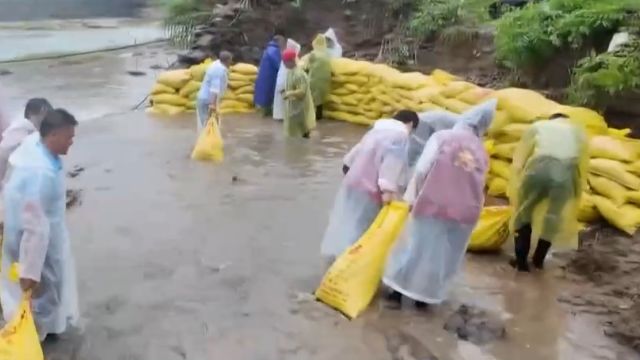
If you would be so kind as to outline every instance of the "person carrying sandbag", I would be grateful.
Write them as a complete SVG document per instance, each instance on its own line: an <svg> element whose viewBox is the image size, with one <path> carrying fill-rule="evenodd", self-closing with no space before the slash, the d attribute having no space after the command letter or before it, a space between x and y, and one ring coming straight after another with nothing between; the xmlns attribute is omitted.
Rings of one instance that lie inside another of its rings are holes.
<svg viewBox="0 0 640 360"><path fill-rule="evenodd" d="M319 120L323 118L323 106L331 89L331 63L327 47L326 37L323 35L317 35L312 44L313 50L307 57L305 64L305 69L309 72L310 85L313 101L316 108L316 119Z"/></svg>
<svg viewBox="0 0 640 360"><path fill-rule="evenodd" d="M439 131L453 128L459 118L459 115L445 110L433 110L424 112L418 114L419 118L419 124L412 136L409 145L409 163L410 167L413 167L422 153L425 145L433 134Z"/></svg>
<svg viewBox="0 0 640 360"><path fill-rule="evenodd" d="M415 301L418 308L424 308L429 304L439 304L446 299L448 289L460 268L473 230L483 209L485 178L489 160L483 144L482 137L489 127L496 111L497 101L491 100L469 110L461 115L460 119L452 129L436 132L428 141L418 161L404 198L412 207L406 236L398 242L388 260L383 281L393 291L387 296L392 305L400 307L403 294Z"/></svg>
<svg viewBox="0 0 640 360"><path fill-rule="evenodd" d="M358 144L353 147L343 160L343 169L344 177L335 202L321 246L321 255L331 262L357 241L370 226L384 205L398 198L400 189L403 185L408 167L407 152L410 135L418 125L418 116L414 111L402 110L391 119L382 119L375 122L372 129L367 132Z"/></svg>
<svg viewBox="0 0 640 360"><path fill-rule="evenodd" d="M218 109L228 85L228 70L232 62L233 57L231 53L227 51L221 51L219 59L211 63L206 71L202 84L198 93L197 102L197 123L198 133L204 127L209 117L210 112L218 113Z"/></svg>
<svg viewBox="0 0 640 360"><path fill-rule="evenodd" d="M534 266L539 269L543 268L545 258L551 246L557 247L578 248L578 228L577 213L584 183L587 177L588 157L588 145L586 136L582 128L572 124L564 114L554 114L550 119L534 123L523 136L514 152L508 195L514 211L510 226L511 232L515 234L515 259L510 261L511 266L522 272L530 271L528 259L532 240L538 240L532 261Z"/></svg>
<svg viewBox="0 0 640 360"><path fill-rule="evenodd" d="M278 73L281 62L281 53L284 49L286 45L284 36L279 35L275 35L269 43L263 53L260 63L254 90L254 102L255 106L261 109L264 117L271 116Z"/></svg>
<svg viewBox="0 0 640 360"><path fill-rule="evenodd" d="M285 101L283 97L283 91L286 85L287 79L288 70L284 63L285 62L281 62L280 67L277 74L273 104L273 113L272 115L274 120L281 121L284 119L284 115ZM298 43L291 39L287 39L286 51L288 49L294 50L298 54L302 48Z"/></svg>
<svg viewBox="0 0 640 360"><path fill-rule="evenodd" d="M73 142L77 120L63 108L47 112L38 132L26 138L10 157L11 172L3 193L4 197L5 211L0 283L0 298L4 319L10 321L19 310L24 293L33 292L32 305L36 325L41 341L49 334L62 334L77 324L79 317L76 275L70 240L65 221L66 199L64 182L65 176L61 156L66 155ZM15 282L11 275L17 268L19 281Z"/></svg>
<svg viewBox="0 0 640 360"><path fill-rule="evenodd" d="M300 137L309 138L311 130L315 129L316 121L311 92L309 86L309 81L307 76L304 71L297 66L297 52L292 49L286 49L282 56L285 65L288 70L286 84L282 94L285 101L284 126L285 135L289 137Z"/></svg>

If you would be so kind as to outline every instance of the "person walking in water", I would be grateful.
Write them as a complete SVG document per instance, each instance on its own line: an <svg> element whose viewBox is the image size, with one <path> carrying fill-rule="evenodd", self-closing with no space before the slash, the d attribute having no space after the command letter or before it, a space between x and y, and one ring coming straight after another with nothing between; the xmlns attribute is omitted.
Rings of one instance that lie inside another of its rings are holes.
<svg viewBox="0 0 640 360"><path fill-rule="evenodd" d="M283 97L285 101L284 127L285 133L288 137L302 137L309 138L311 130L315 128L316 122L312 99L307 75L297 65L297 52L292 49L287 49L283 54L283 60L285 65L288 70L285 88L283 91Z"/></svg>
<svg viewBox="0 0 640 360"><path fill-rule="evenodd" d="M9 157L22 142L26 137L38 130L42 121L48 112L53 109L51 105L46 99L40 98L32 98L27 102L24 113L24 118L12 121L7 129L2 133L2 137L0 141L0 188L5 177L7 169Z"/></svg>
<svg viewBox="0 0 640 360"><path fill-rule="evenodd" d="M275 35L269 43L263 53L259 68L254 90L254 102L255 106L261 109L264 117L271 116L274 97L276 89L276 82L281 62L281 52L285 50L286 42L284 37L280 35Z"/></svg>
<svg viewBox="0 0 640 360"><path fill-rule="evenodd" d="M313 50L307 57L305 64L309 74L310 86L314 104L316 108L316 119L319 120L323 118L323 106L330 92L331 86L331 63L327 47L326 37L323 35L318 35L314 40L312 44Z"/></svg>
<svg viewBox="0 0 640 360"><path fill-rule="evenodd" d="M231 65L233 58L232 54L227 51L221 51L219 59L213 62L208 68L206 72L200 89L198 93L197 102L197 127L199 132L205 126L211 112L216 112L227 89L228 81L228 70Z"/></svg>
<svg viewBox="0 0 640 360"><path fill-rule="evenodd" d="M562 114L554 114L550 119L534 123L522 137L514 153L508 196L514 210L510 229L515 236L515 258L509 263L520 272L530 272L528 257L532 241L538 241L532 260L534 268L543 269L546 256L551 246L561 248L576 249L578 245L578 225L577 214L583 187L587 177L588 159L588 147L587 138L582 128L573 124Z"/></svg>
<svg viewBox="0 0 640 360"><path fill-rule="evenodd" d="M498 102L492 100L464 112L453 128L437 132L430 137L415 167L415 171L403 199L412 206L407 229L407 236L401 239L391 252L383 279L384 284L392 290L388 298L392 306L399 307L403 295L415 301L418 308L424 308L429 304L439 304L446 299L448 290L463 261L471 233L477 222L484 203L485 176L488 166L488 156L483 145L482 137L492 121Z"/></svg>
<svg viewBox="0 0 640 360"><path fill-rule="evenodd" d="M77 120L63 108L47 112L38 132L31 135L14 151L9 160L11 168L9 178L4 190L5 217L0 278L0 298L4 319L8 321L15 316L24 293L32 293L32 308L37 329L41 340L50 334L62 334L77 323L79 316L75 266L65 219L66 203L65 174L60 156L66 155L73 142ZM19 283L10 277L16 268L19 276Z"/></svg>
<svg viewBox="0 0 640 360"><path fill-rule="evenodd" d="M410 135L418 125L418 116L414 111L402 110L391 119L382 119L375 122L372 129L367 132L358 144L353 147L343 160L343 169L344 177L335 202L321 246L321 254L330 262L354 244L369 227L385 204L399 198L400 191L405 182L408 165L407 154Z"/></svg>

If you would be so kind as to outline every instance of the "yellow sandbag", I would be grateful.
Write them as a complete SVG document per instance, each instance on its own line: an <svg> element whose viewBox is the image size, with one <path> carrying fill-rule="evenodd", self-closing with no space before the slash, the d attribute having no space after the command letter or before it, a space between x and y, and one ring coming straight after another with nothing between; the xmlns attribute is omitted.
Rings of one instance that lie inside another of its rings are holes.
<svg viewBox="0 0 640 360"><path fill-rule="evenodd" d="M257 75L258 71L257 67L253 65L244 63L238 63L232 66L231 67L231 72L233 73L237 73L247 75Z"/></svg>
<svg viewBox="0 0 640 360"><path fill-rule="evenodd" d="M157 82L177 90L181 89L184 86L191 80L191 74L189 69L182 69L180 70L172 70L161 73L158 75Z"/></svg>
<svg viewBox="0 0 640 360"><path fill-rule="evenodd" d="M248 103L237 100L238 99L237 97L233 99L223 99L222 104L221 102L221 107L234 108L248 108L249 104Z"/></svg>
<svg viewBox="0 0 640 360"><path fill-rule="evenodd" d="M483 208L478 221L471 235L470 241L467 249L471 252L479 252L498 251L509 238L509 221L513 211L510 206L494 206Z"/></svg>
<svg viewBox="0 0 640 360"><path fill-rule="evenodd" d="M229 88L234 90L243 88L247 86L253 86L253 83L251 82L234 80L230 80L228 83L228 86Z"/></svg>
<svg viewBox="0 0 640 360"><path fill-rule="evenodd" d="M338 96L338 97L352 94L353 92L349 90L344 86L340 86L342 87L336 87L332 88L330 95Z"/></svg>
<svg viewBox="0 0 640 360"><path fill-rule="evenodd" d="M249 94L253 95L254 93L254 86L253 84L249 84L241 87L234 90L234 93L238 95Z"/></svg>
<svg viewBox="0 0 640 360"><path fill-rule="evenodd" d="M254 83L257 77L257 75L248 75L236 72L231 72L229 75L229 81L237 82Z"/></svg>
<svg viewBox="0 0 640 360"><path fill-rule="evenodd" d="M417 107L417 112L423 112L428 111L435 110L439 109L439 107L432 103L428 102L422 102L424 103L420 103Z"/></svg>
<svg viewBox="0 0 640 360"><path fill-rule="evenodd" d="M188 99L179 95L175 94L159 94L151 96L152 103L155 105L160 104L166 104L176 106L186 106L189 101Z"/></svg>
<svg viewBox="0 0 640 360"><path fill-rule="evenodd" d="M197 101L189 101L185 107L186 110L195 110L197 106Z"/></svg>
<svg viewBox="0 0 640 360"><path fill-rule="evenodd" d="M340 75L338 76L334 76L333 79L334 82L340 84L353 84L362 86L368 83L368 77L363 75Z"/></svg>
<svg viewBox="0 0 640 360"><path fill-rule="evenodd" d="M632 174L626 170L625 164L615 160L595 158L590 160L589 165L589 169L590 173L610 179L633 190L640 190L640 178Z"/></svg>
<svg viewBox="0 0 640 360"><path fill-rule="evenodd" d="M596 221L600 218L600 214L593 200L594 195L584 192L583 192L577 215L580 222L586 222L588 223Z"/></svg>
<svg viewBox="0 0 640 360"><path fill-rule="evenodd" d="M189 98L193 93L197 93L199 90L201 86L201 82L190 80L184 87L180 89L179 94L181 97L185 98Z"/></svg>
<svg viewBox="0 0 640 360"><path fill-rule="evenodd" d="M440 92L443 88L439 86L434 86L436 87L426 87L412 92L412 97L418 101L423 102L432 102L432 97L440 94Z"/></svg>
<svg viewBox="0 0 640 360"><path fill-rule="evenodd" d="M191 155L192 160L207 161L212 161L218 163L223 161L224 157L223 142L218 125L218 116L212 115L208 120L206 125L199 136Z"/></svg>
<svg viewBox="0 0 640 360"><path fill-rule="evenodd" d="M626 162L631 162L635 160L637 155L632 146L626 141L608 136L595 136L590 139L589 148L590 157L602 158Z"/></svg>
<svg viewBox="0 0 640 360"><path fill-rule="evenodd" d="M488 97L492 94L493 90L479 87L473 87L464 91L456 96L457 99L471 105L476 105L484 101Z"/></svg>
<svg viewBox="0 0 640 360"><path fill-rule="evenodd" d="M336 111L325 111L324 114L328 119L338 120L345 121L356 124L365 125L370 125L378 119L370 119L364 116L346 112Z"/></svg>
<svg viewBox="0 0 640 360"><path fill-rule="evenodd" d="M456 76L449 73L445 71L439 69L435 69L431 74L431 78L441 85L446 85L453 81L457 80L458 79Z"/></svg>
<svg viewBox="0 0 640 360"><path fill-rule="evenodd" d="M248 104L253 104L253 94L241 94L236 96L236 99L241 102L244 102Z"/></svg>
<svg viewBox="0 0 640 360"><path fill-rule="evenodd" d="M315 293L317 299L341 312L352 320L366 309L376 292L381 280L389 251L401 232L409 212L409 208L406 203L394 202L382 209L370 227L360 239L335 261L325 275L319 287Z"/></svg>
<svg viewBox="0 0 640 360"><path fill-rule="evenodd" d="M588 179L589 184L592 190L601 195L607 198L617 206L621 205L626 202L626 196L628 191L621 185L616 182L600 176L590 175Z"/></svg>
<svg viewBox="0 0 640 360"><path fill-rule="evenodd" d="M490 173L497 176L507 180L510 178L511 168L510 162L493 158L490 161Z"/></svg>
<svg viewBox="0 0 640 360"><path fill-rule="evenodd" d="M521 139L524 134L529 128L530 124L517 123L513 123L505 126L501 129L492 134L491 136L496 139L496 142L504 143L517 142Z"/></svg>
<svg viewBox="0 0 640 360"><path fill-rule="evenodd" d="M460 114L471 108L471 105L463 102L455 98L446 98L441 95L434 95L431 100L434 104L452 112Z"/></svg>
<svg viewBox="0 0 640 360"><path fill-rule="evenodd" d="M31 309L30 295L25 295L14 318L9 321L0 331L0 360L44 360L44 354L39 339Z"/></svg>
<svg viewBox="0 0 640 360"><path fill-rule="evenodd" d="M630 209L629 208L620 206L605 197L595 195L597 196L593 196L593 201L599 212L610 224L630 235L633 235L636 231L640 220L635 212L625 211Z"/></svg>
<svg viewBox="0 0 640 360"><path fill-rule="evenodd" d="M395 88L410 90L416 90L425 87L427 84L427 76L421 73L417 72L412 72L410 73L400 73L393 76L388 79L386 79L389 84L390 85Z"/></svg>
<svg viewBox="0 0 640 360"><path fill-rule="evenodd" d="M627 164L626 169L628 171L636 175L640 175L640 160L636 160L638 161L634 161L633 163Z"/></svg>
<svg viewBox="0 0 640 360"><path fill-rule="evenodd" d="M211 65L212 61L211 59L206 59L205 61L200 64L194 65L189 68L190 73L193 80L200 82L202 82L204 78L206 72L210 65Z"/></svg>
<svg viewBox="0 0 640 360"><path fill-rule="evenodd" d="M640 191L631 191L626 193L626 200L630 203L637 204L635 205L640 205Z"/></svg>
<svg viewBox="0 0 640 360"><path fill-rule="evenodd" d="M608 128L607 131L607 135L616 138L625 138L630 134L632 130L629 128L622 129Z"/></svg>
<svg viewBox="0 0 640 360"><path fill-rule="evenodd" d="M587 108L567 106L562 105L554 112L558 113L562 113L568 116L570 121L574 124L582 126L589 135L607 135L608 131L608 126L603 116L592 110Z"/></svg>
<svg viewBox="0 0 640 360"><path fill-rule="evenodd" d="M495 151L495 141L491 139L487 140L486 139L483 143L485 150L489 156L493 155Z"/></svg>
<svg viewBox="0 0 640 360"><path fill-rule="evenodd" d="M233 114L240 114L253 113L255 109L246 107L241 108L221 107L219 111L220 115Z"/></svg>
<svg viewBox="0 0 640 360"><path fill-rule="evenodd" d="M532 90L513 88L507 88L493 92L491 97L498 100L498 109L506 111L511 119L516 122L531 122L535 120L548 118L556 111L559 105L555 102L546 98L542 95Z"/></svg>
<svg viewBox="0 0 640 360"><path fill-rule="evenodd" d="M174 116L182 113L187 109L183 106L175 106L167 104L154 104L153 106L146 109L145 112L152 115L159 116Z"/></svg>
<svg viewBox="0 0 640 360"><path fill-rule="evenodd" d="M164 94L164 93L169 94L175 94L176 90L166 85L159 83L155 83L150 93L151 95Z"/></svg>
<svg viewBox="0 0 640 360"><path fill-rule="evenodd" d="M457 98L461 94L469 90L473 89L478 88L476 85L465 81L453 81L448 84L440 91L440 95L444 96L446 98Z"/></svg>
<svg viewBox="0 0 640 360"><path fill-rule="evenodd" d="M519 143L505 143L501 144L495 145L494 149L494 153L496 157L504 159L508 159L509 161L513 158L513 154L518 144Z"/></svg>
<svg viewBox="0 0 640 360"><path fill-rule="evenodd" d="M344 75L349 74L349 75L366 73L372 64L365 61L359 61L346 58L337 58L331 60L332 73L336 75Z"/></svg>
<svg viewBox="0 0 640 360"><path fill-rule="evenodd" d="M491 196L498 197L505 196L507 191L508 185L508 180L504 179L500 177L493 177L489 182L487 194Z"/></svg>

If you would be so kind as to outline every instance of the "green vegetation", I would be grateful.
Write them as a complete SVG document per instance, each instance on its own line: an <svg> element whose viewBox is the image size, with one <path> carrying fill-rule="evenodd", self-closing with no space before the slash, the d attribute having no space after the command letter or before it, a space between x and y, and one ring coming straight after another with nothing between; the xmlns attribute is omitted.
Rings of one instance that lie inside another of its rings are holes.
<svg viewBox="0 0 640 360"><path fill-rule="evenodd" d="M594 54L580 61L573 72L572 81L568 92L570 101L576 104L599 108L605 108L607 104L612 98L630 91L640 90L640 40L634 40L613 53Z"/></svg>
<svg viewBox="0 0 640 360"><path fill-rule="evenodd" d="M164 8L166 12L163 25L168 37L173 45L182 48L186 48L190 46L193 40L193 34L197 26L208 23L212 16L213 0L158 0Z"/></svg>
<svg viewBox="0 0 640 360"><path fill-rule="evenodd" d="M461 26L468 27L472 27L481 25L489 20L488 11L489 6L495 0L417 0L413 2L413 12L410 20L409 27L412 33L417 36L424 38L438 34L449 28Z"/></svg>

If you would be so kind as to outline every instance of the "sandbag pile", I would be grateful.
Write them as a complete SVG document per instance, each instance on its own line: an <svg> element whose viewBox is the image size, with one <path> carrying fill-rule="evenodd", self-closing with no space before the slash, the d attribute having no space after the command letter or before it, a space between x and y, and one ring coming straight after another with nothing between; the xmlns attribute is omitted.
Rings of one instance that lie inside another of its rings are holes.
<svg viewBox="0 0 640 360"><path fill-rule="evenodd" d="M253 98L255 83L257 77L258 69L253 65L240 63L230 67L228 88L223 98L220 110L221 114L234 113L246 113L254 111Z"/></svg>
<svg viewBox="0 0 640 360"><path fill-rule="evenodd" d="M341 58L332 60L332 90L328 97L326 105L326 116L333 119L347 121L359 124L369 125L379 118L389 117L399 110L406 109L421 112L433 109L443 108L456 113L461 113L491 95L491 90L481 88L471 83L463 81L448 73L441 70L436 70L429 75L416 72L410 73L403 73L398 70L383 64L375 64L368 62Z"/></svg>
<svg viewBox="0 0 640 360"><path fill-rule="evenodd" d="M211 61L207 60L201 64L195 65L188 69L171 70L161 73L157 78L156 83L153 87L150 94L150 106L146 112L156 115L165 116L171 116L187 112L191 112L195 111L197 95L206 71Z"/></svg>
<svg viewBox="0 0 640 360"><path fill-rule="evenodd" d="M195 65L188 69L172 70L161 73L157 78L156 83L153 87L150 94L150 106L146 112L156 115L165 116L172 116L187 112L195 112L198 93L211 60L207 60L201 64ZM253 111L253 99L254 85L257 74L257 68L249 64L240 63L231 67L229 74L229 84L221 105L221 113L241 113Z"/></svg>

